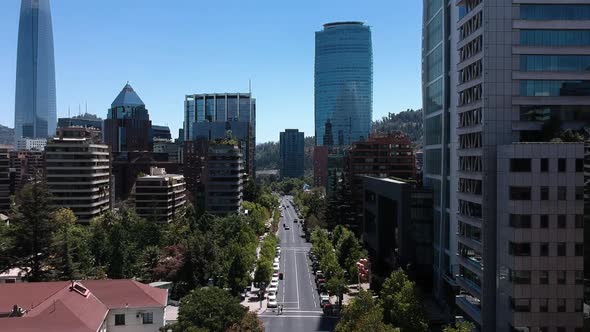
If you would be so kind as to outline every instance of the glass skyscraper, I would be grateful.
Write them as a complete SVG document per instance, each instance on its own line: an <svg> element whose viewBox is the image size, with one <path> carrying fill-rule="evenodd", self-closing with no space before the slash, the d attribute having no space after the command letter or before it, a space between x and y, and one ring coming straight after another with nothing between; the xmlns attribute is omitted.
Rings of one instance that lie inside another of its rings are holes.
<svg viewBox="0 0 590 332"><path fill-rule="evenodd" d="M52 23L49 0L22 0L21 5L18 43L15 103L15 140L25 137L32 138L44 138L55 135L57 118L56 109L55 71Z"/></svg>
<svg viewBox="0 0 590 332"><path fill-rule="evenodd" d="M315 134L317 146L348 146L357 141L366 139L370 133L372 117L373 63L371 33L370 27L365 25L361 22L337 22L324 25L324 30L316 32L315 67Z"/></svg>

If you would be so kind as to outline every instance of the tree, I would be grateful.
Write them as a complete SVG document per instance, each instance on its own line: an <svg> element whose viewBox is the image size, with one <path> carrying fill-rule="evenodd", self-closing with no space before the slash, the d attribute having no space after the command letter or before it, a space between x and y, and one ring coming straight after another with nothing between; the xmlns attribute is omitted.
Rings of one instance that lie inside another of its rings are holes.
<svg viewBox="0 0 590 332"><path fill-rule="evenodd" d="M418 332L427 331L428 326L426 321L424 312L419 300L418 295L413 282L409 280L405 272L401 270L396 270L385 281L381 293L381 298L383 305L385 322L389 323L395 326L399 326L403 332Z"/></svg>
<svg viewBox="0 0 590 332"><path fill-rule="evenodd" d="M443 332L469 332L474 331L475 327L472 323L464 321L465 322L458 322L453 326L446 326L443 330Z"/></svg>
<svg viewBox="0 0 590 332"><path fill-rule="evenodd" d="M273 270L271 261L259 259L257 263L256 268L254 279L255 282L258 283L265 282L263 283L269 284L271 276Z"/></svg>
<svg viewBox="0 0 590 332"><path fill-rule="evenodd" d="M336 328L336 332L364 332L368 331L383 332L399 332L399 330L383 322L383 308L374 300L371 292L369 291L361 290L356 298L352 299L350 303L343 310L341 319Z"/></svg>
<svg viewBox="0 0 590 332"><path fill-rule="evenodd" d="M220 288L214 287L205 287L192 290L187 296L182 298L178 318L177 324L173 326L173 330L178 332L182 331L186 331L192 328L202 328L214 332L222 332L235 324L239 324L243 319L246 313L247 309L241 306L239 300Z"/></svg>
<svg viewBox="0 0 590 332"><path fill-rule="evenodd" d="M239 323L233 325L225 332L264 332L264 326L262 321L258 317L255 313L251 312L247 312Z"/></svg>
<svg viewBox="0 0 590 332"><path fill-rule="evenodd" d="M326 287L329 293L338 297L338 303L340 307L341 307L344 294L348 294L348 289L346 281L343 276L340 274L330 278L326 284Z"/></svg>
<svg viewBox="0 0 590 332"><path fill-rule="evenodd" d="M16 265L26 268L31 268L27 276L29 281L41 281L47 278L47 260L55 225L52 221L52 215L54 210L51 204L51 197L44 182L37 182L25 185L15 196L15 204L11 212L11 225L9 233L14 242L11 251L11 255L15 260Z"/></svg>
<svg viewBox="0 0 590 332"><path fill-rule="evenodd" d="M53 277L60 280L66 280L81 279L86 277L91 274L92 266L92 261L88 242L90 235L85 227L77 224L77 218L71 210L62 208L58 210L54 213L53 221L56 225L56 229L53 235L50 250L50 263L53 268Z"/></svg>
<svg viewBox="0 0 590 332"><path fill-rule="evenodd" d="M11 251L14 244L13 241L12 235L10 234L10 230L9 226L2 222L0 222L0 273L10 268L14 262L11 258Z"/></svg>

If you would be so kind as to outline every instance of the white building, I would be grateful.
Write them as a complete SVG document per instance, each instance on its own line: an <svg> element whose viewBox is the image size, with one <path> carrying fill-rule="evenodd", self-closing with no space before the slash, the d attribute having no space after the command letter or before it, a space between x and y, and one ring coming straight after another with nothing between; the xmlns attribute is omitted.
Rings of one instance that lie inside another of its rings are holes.
<svg viewBox="0 0 590 332"><path fill-rule="evenodd" d="M22 151L22 150L43 151L47 143L47 139L41 138L32 139L30 138L22 138L18 140L17 141L17 150Z"/></svg>

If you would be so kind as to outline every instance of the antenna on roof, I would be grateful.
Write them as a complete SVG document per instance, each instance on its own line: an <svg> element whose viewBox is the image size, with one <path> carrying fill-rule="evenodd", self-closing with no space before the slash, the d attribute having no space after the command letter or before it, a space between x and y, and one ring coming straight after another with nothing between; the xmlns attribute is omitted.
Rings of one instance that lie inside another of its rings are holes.
<svg viewBox="0 0 590 332"><path fill-rule="evenodd" d="M249 92L250 96L252 92L251 82L251 79L249 79Z"/></svg>
<svg viewBox="0 0 590 332"><path fill-rule="evenodd" d="M87 114L88 113L87 102L86 100L85 102L85 114Z"/></svg>
<svg viewBox="0 0 590 332"><path fill-rule="evenodd" d="M70 105L68 105L68 118L72 117L70 115Z"/></svg>

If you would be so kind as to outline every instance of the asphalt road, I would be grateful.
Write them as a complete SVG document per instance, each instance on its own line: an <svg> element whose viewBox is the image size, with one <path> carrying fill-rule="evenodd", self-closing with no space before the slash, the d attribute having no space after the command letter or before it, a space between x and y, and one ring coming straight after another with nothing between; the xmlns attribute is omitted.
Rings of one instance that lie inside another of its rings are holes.
<svg viewBox="0 0 590 332"><path fill-rule="evenodd" d="M273 332L292 332L333 331L338 320L324 316L319 304L319 295L315 286L308 256L311 244L306 242L302 235L301 224L292 222L297 216L293 206L288 202L289 196L284 196L280 201L282 206L287 206L287 210L283 209L284 216L281 220L279 226L279 233L281 250L280 269L284 276L283 280L279 281L279 288L277 296L278 303L283 305L283 314L279 315L272 309L268 309L259 316L264 322L266 331ZM285 230L283 224L289 225L290 230Z"/></svg>

